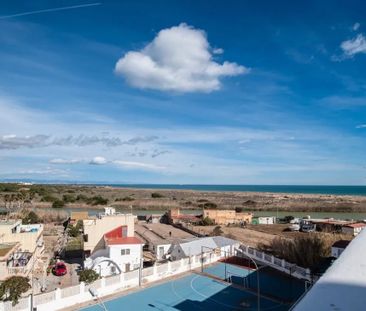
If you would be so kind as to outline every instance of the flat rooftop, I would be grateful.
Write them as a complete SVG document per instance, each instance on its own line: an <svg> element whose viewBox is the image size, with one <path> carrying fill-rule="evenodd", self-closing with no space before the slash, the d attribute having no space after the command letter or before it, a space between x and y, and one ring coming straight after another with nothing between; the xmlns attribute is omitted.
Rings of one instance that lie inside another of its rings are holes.
<svg viewBox="0 0 366 311"><path fill-rule="evenodd" d="M0 246L0 257L7 255L18 243L1 243Z"/></svg>
<svg viewBox="0 0 366 311"><path fill-rule="evenodd" d="M183 240L195 238L195 236L191 234L167 224L160 223L154 224L150 224L140 223L135 225L135 231L137 235L146 240L154 244L168 244L178 240ZM171 231L171 236L170 234Z"/></svg>
<svg viewBox="0 0 366 311"><path fill-rule="evenodd" d="M0 220L0 225L4 225L8 226L9 225L13 225L17 223L18 221L19 223L19 220L15 220L12 219L8 220Z"/></svg>

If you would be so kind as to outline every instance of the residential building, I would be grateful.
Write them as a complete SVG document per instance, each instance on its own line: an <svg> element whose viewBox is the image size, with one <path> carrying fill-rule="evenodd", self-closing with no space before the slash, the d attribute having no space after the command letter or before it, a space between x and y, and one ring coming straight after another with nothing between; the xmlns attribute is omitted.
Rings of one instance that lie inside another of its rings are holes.
<svg viewBox="0 0 366 311"><path fill-rule="evenodd" d="M76 211L72 211L70 215L70 223L73 224L77 223L78 221L82 221L89 218L89 216L88 211L80 211L74 212Z"/></svg>
<svg viewBox="0 0 366 311"><path fill-rule="evenodd" d="M352 221L338 220L336 219L331 218L327 219L311 219L310 221L314 224L316 224L316 227L317 231L326 232L330 232L341 233L342 231L342 227L353 223Z"/></svg>
<svg viewBox="0 0 366 311"><path fill-rule="evenodd" d="M105 244L104 239L104 235L112 229L122 226L126 227L125 237L134 237L134 223L137 217L131 214L127 214L117 213L114 208L106 207L105 209L105 213L99 214L97 216L88 218L83 220L84 240L84 252L87 257L97 250L104 248Z"/></svg>
<svg viewBox="0 0 366 311"><path fill-rule="evenodd" d="M20 275L27 276L31 271L36 260L42 253L44 249L43 234L43 224L32 224L22 225L21 220L8 220L6 221L0 221L0 271L1 269L0 280L12 275Z"/></svg>
<svg viewBox="0 0 366 311"><path fill-rule="evenodd" d="M172 244L171 248L169 252L170 257L173 261L201 254L202 253L210 253L215 252L223 255L228 257L234 255L234 250L240 246L240 242L228 238L219 236L202 238Z"/></svg>
<svg viewBox="0 0 366 311"><path fill-rule="evenodd" d="M354 224L349 224L342 227L342 233L345 234L350 234L354 236L356 236L365 228L366 224L364 223L352 223Z"/></svg>
<svg viewBox="0 0 366 311"><path fill-rule="evenodd" d="M209 209L204 209L203 212L203 218L207 217L211 219L218 225L238 224L242 224L251 223L253 215L254 214L250 213L236 212L235 210L231 210Z"/></svg>
<svg viewBox="0 0 366 311"><path fill-rule="evenodd" d="M138 269L142 263L142 248L143 244L142 240L136 237L127 236L128 229L127 226L120 226L104 234L103 239L104 246L95 251L85 260L84 265L86 268L93 269L102 276L106 276Z"/></svg>
<svg viewBox="0 0 366 311"><path fill-rule="evenodd" d="M331 256L337 258L339 257L348 245L351 242L348 240L339 240L334 243L331 248Z"/></svg>
<svg viewBox="0 0 366 311"><path fill-rule="evenodd" d="M199 216L200 215L190 214L182 214L179 208L172 208L174 209L170 209L168 213L168 222L171 224L179 224L181 223L186 224L184 223L193 224L198 223L202 220L201 219Z"/></svg>
<svg viewBox="0 0 366 311"><path fill-rule="evenodd" d="M185 240L194 238L193 235L183 230L177 228L173 226L161 223L157 224L147 224L135 224L135 234L146 242L144 248L152 253L157 261L166 259L164 255L167 255L170 248L173 243L177 243Z"/></svg>

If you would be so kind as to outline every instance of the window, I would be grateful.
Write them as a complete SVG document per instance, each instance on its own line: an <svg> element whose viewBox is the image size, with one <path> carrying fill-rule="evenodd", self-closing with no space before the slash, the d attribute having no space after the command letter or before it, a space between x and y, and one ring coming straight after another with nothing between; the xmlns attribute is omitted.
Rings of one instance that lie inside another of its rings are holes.
<svg viewBox="0 0 366 311"><path fill-rule="evenodd" d="M124 255L130 255L130 249L122 249L121 252L122 257Z"/></svg>

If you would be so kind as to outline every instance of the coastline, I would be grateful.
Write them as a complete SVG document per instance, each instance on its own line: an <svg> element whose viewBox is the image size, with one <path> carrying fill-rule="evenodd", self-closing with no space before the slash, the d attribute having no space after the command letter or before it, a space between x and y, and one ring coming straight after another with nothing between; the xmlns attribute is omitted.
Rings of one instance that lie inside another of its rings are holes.
<svg viewBox="0 0 366 311"><path fill-rule="evenodd" d="M132 209L144 211L165 211L171 208L179 208L183 210L194 211L212 207L223 209L229 209L240 208L244 211L257 212L280 212L295 213L299 212L310 213L366 213L366 196L357 195L291 193L239 191L206 191L179 189L166 189L121 187L113 185L54 185L20 185L19 189L26 189L38 193L32 200L31 206L39 208L51 208L52 202L44 202L45 194L61 200L66 196L72 199L62 208L53 210L74 209L97 210L108 204L125 211ZM75 200L80 196L86 198L101 197L107 200L107 204L91 204L81 200ZM0 200L5 195L10 192L0 192Z"/></svg>

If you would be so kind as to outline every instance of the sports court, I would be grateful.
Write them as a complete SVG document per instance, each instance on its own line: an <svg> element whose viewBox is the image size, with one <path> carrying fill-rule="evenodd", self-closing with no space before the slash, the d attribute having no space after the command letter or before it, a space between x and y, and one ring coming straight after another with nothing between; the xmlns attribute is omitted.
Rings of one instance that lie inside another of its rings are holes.
<svg viewBox="0 0 366 311"><path fill-rule="evenodd" d="M257 310L257 303L256 288L245 289L241 284L245 282L255 271L246 268L224 263L218 263L204 269L204 275L196 273L141 290L132 293L109 301L103 301L107 311L132 310L173 310L188 311L195 310L199 311L238 310ZM267 310L284 311L289 309L291 304L283 300L263 294L260 300L260 310ZM102 305L95 305L81 310L85 311L96 311L103 310ZM234 284L219 279L225 279L225 274ZM277 286L273 290L277 291L282 289ZM206 277L206 273L212 275ZM262 277L264 283L265 278Z"/></svg>

